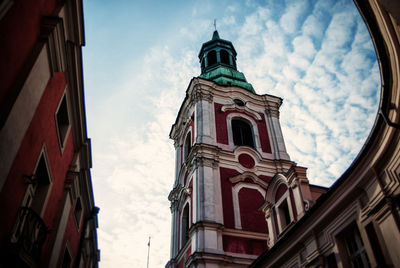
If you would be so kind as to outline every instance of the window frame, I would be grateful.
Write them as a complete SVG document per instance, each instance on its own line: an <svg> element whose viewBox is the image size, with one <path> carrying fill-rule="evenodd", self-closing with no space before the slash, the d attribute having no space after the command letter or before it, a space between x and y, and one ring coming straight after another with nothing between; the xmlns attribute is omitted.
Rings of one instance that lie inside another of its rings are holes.
<svg viewBox="0 0 400 268"><path fill-rule="evenodd" d="M184 137L186 138L183 141L183 163L187 163L190 153L192 149L192 143L193 145L192 139L192 135L191 128L186 134Z"/></svg>
<svg viewBox="0 0 400 268"><path fill-rule="evenodd" d="M337 239L339 251L339 254L343 263L347 267L356 267L353 265L353 261L360 256L361 256L363 267L371 267L371 263L366 249L365 243L361 235L360 230L356 223L354 222L345 227L338 235ZM355 253L350 252L349 245L347 240L350 236L354 240L358 247ZM361 248L359 247L361 242ZM366 263L369 266L365 266Z"/></svg>
<svg viewBox="0 0 400 268"><path fill-rule="evenodd" d="M252 148L255 149L255 145L253 129L251 124L245 120L244 120L237 118L232 118L231 123L231 124L233 143L236 146L247 146ZM237 140L236 137L239 133L240 135L240 141ZM250 143L251 140L251 145L247 143Z"/></svg>
<svg viewBox="0 0 400 268"><path fill-rule="evenodd" d="M66 88L60 100L58 105L54 116L55 120L57 135L61 153L62 154L66 144L66 142L68 139L69 133L71 129L71 121L70 110L68 92L67 88ZM63 112L66 113L66 118L68 122L68 124L63 124L59 119L59 112ZM65 112L60 110L65 108Z"/></svg>
<svg viewBox="0 0 400 268"><path fill-rule="evenodd" d="M49 198L53 183L52 175L50 171L49 163L48 159L45 145L43 145L42 149L36 162L34 170L32 174L35 177L39 166L42 159L43 158L47 174L48 180L48 185L46 191L45 197L43 198L42 199L42 205L40 211L36 211L39 216L42 217L44 213ZM29 207L33 209L32 205L35 198L35 194L37 194L37 191L38 185L33 185L38 182L34 182L36 183L29 183L24 195L22 206L24 206ZM29 201L27 200L30 199Z"/></svg>
<svg viewBox="0 0 400 268"><path fill-rule="evenodd" d="M267 191L260 186L256 184L253 184L245 182L239 182L233 187L232 188L232 196L234 215L234 220L235 228L238 229L242 229L241 219L240 206L239 193L241 189L246 188L256 190L265 198L266 192Z"/></svg>
<svg viewBox="0 0 400 268"><path fill-rule="evenodd" d="M191 210L190 201L188 198L184 203L181 210L180 217L180 238L179 249L182 249L190 239L189 232L191 225ZM183 220L184 216L184 212L187 207L188 211L187 228L187 229L185 233L185 241L184 239Z"/></svg>
<svg viewBox="0 0 400 268"><path fill-rule="evenodd" d="M254 147L245 146L248 148L250 148L259 152L262 152L260 140L259 136L258 127L255 121L256 119L253 118L245 114L241 113L234 112L227 115L226 119L226 123L228 135L228 142L230 150L234 150L240 146L235 145L233 139L232 120L239 119L237 120L242 120L249 124L251 128L253 137Z"/></svg>
<svg viewBox="0 0 400 268"><path fill-rule="evenodd" d="M275 202L275 204L274 208L276 216L278 228L278 236L282 234L291 224L294 220L293 210L290 198L289 189L288 185L286 185L287 189L285 193L279 198L279 200ZM290 220L291 221L287 222L286 215L286 213L283 212L281 207L285 204L283 203L286 203L287 210ZM275 191L279 188L282 183L278 185L277 186ZM281 215L284 213L285 215Z"/></svg>
<svg viewBox="0 0 400 268"><path fill-rule="evenodd" d="M48 201L53 185L53 181L46 150L46 146L43 145L38 157L36 161L35 167L31 176L26 176L25 178L28 184L21 204L21 208L28 208L34 211L41 219L43 222L43 215L46 209ZM38 194L38 187L37 182L35 177L42 159L43 159L48 180L48 185L45 190L44 196L40 198L41 206L39 212L37 207L31 207L35 202L35 195ZM25 218L22 219L22 222L18 217L15 222L11 237L11 241L14 242L18 241L20 234L18 232L25 228Z"/></svg>
<svg viewBox="0 0 400 268"><path fill-rule="evenodd" d="M83 206L81 200L81 196L77 197L75 203L73 212L74 218L75 223L78 231L80 230L83 213L84 211ZM77 213L77 207L78 203L80 205L80 209Z"/></svg>

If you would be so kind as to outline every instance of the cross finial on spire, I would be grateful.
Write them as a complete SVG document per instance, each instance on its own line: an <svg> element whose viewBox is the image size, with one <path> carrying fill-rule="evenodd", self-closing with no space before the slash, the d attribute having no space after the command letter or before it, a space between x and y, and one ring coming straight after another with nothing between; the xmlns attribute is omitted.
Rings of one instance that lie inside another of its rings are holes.
<svg viewBox="0 0 400 268"><path fill-rule="evenodd" d="M214 19L214 24L213 24L216 31L216 19Z"/></svg>

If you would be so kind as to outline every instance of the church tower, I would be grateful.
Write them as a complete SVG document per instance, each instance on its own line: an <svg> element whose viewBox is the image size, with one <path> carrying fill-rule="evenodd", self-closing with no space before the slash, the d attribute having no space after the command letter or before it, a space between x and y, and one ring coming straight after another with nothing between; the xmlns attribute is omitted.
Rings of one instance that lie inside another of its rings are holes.
<svg viewBox="0 0 400 268"><path fill-rule="evenodd" d="M298 166L291 161L285 147L279 120L279 108L283 99L270 95L258 95L242 73L237 70L235 48L231 42L220 38L218 32L214 31L212 39L202 45L199 55L202 75L191 80L184 99L170 133L170 138L174 140L175 150L175 179L173 188L168 197L171 203L172 222L171 243L171 258L165 267L246 267L263 252L272 246L305 212L324 189L308 185L306 169Z"/></svg>

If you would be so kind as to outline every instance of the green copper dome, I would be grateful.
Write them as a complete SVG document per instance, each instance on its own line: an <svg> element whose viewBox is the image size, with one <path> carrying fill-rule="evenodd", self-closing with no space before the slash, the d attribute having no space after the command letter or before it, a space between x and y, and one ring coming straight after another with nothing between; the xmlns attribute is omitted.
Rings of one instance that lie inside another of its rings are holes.
<svg viewBox="0 0 400 268"><path fill-rule="evenodd" d="M199 55L201 66L201 73L200 77L209 80L211 80L222 86L237 86L245 89L253 93L255 93L254 89L250 83L248 83L243 73L238 71L236 67L236 56L237 54L231 42L220 38L218 32L214 31L212 39L202 45Z"/></svg>

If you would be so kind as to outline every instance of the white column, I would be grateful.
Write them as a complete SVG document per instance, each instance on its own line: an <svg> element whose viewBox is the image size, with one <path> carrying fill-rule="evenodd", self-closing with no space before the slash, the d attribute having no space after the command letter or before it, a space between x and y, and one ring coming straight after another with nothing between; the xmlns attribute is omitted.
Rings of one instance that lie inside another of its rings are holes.
<svg viewBox="0 0 400 268"><path fill-rule="evenodd" d="M215 123L213 118L212 103L207 100L201 99L197 101L195 108L196 116L196 132L195 139L196 143L202 143L211 144L211 145L215 144Z"/></svg>
<svg viewBox="0 0 400 268"><path fill-rule="evenodd" d="M179 223L179 215L177 207L177 201L172 201L171 204L172 219L171 236L172 237L171 242L171 258L175 258L178 252L178 243Z"/></svg>
<svg viewBox="0 0 400 268"><path fill-rule="evenodd" d="M272 215L272 211L269 209L266 213L266 219L268 228L270 243L268 246L270 247L275 244L276 237L275 236L273 219Z"/></svg>
<svg viewBox="0 0 400 268"><path fill-rule="evenodd" d="M300 189L300 188L296 186L298 185L294 185L293 184L292 189L294 200L295 205L297 213L297 217L298 219L304 215L304 210L303 201L301 196Z"/></svg>
<svg viewBox="0 0 400 268"><path fill-rule="evenodd" d="M211 221L215 221L215 204L216 198L214 188L214 180L213 171L212 167L207 166L203 166L200 168L202 172L201 171L203 186L203 198L202 202L204 211L204 215L203 220Z"/></svg>
<svg viewBox="0 0 400 268"><path fill-rule="evenodd" d="M175 182L174 186L177 185L180 169L181 165L180 164L180 147L178 142L176 140L174 145L175 149L175 178Z"/></svg>
<svg viewBox="0 0 400 268"><path fill-rule="evenodd" d="M280 125L279 119L271 116L272 126L275 138L277 149L278 149L279 159L283 159L290 160L290 158L286 151L286 147L285 146L283 137Z"/></svg>
<svg viewBox="0 0 400 268"><path fill-rule="evenodd" d="M62 211L61 217L58 224L56 233L56 237L53 248L51 254L51 258L49 263L49 267L56 267L58 261L60 256L61 249L62 243L64 239L65 231L67 225L68 219L72 205L72 198L69 192L67 191L64 196Z"/></svg>

